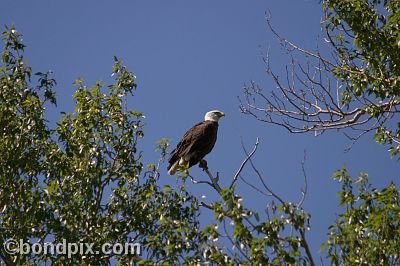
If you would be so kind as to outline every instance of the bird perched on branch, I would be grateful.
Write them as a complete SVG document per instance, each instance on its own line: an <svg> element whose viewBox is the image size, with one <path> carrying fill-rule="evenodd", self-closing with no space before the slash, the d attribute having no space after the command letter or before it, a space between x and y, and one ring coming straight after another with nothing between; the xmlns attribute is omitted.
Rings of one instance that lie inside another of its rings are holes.
<svg viewBox="0 0 400 266"><path fill-rule="evenodd" d="M180 167L184 167L188 168L202 161L205 156L212 151L217 139L218 122L221 117L225 116L224 112L217 110L206 112L204 121L197 124L188 130L172 152L168 160L169 164L168 169L168 175L174 175L179 168Z"/></svg>

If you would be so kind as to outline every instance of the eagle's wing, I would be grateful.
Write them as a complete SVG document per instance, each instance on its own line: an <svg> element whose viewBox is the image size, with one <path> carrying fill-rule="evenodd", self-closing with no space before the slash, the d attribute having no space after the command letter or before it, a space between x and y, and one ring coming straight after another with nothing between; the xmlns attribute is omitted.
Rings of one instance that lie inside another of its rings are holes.
<svg viewBox="0 0 400 266"><path fill-rule="evenodd" d="M187 131L175 149L171 153L169 160L169 164L168 169L175 165L179 162L181 158L189 157L191 158L185 158L189 160L189 167L197 163L207 154L212 150L216 141L218 125L216 122L207 121L203 121L195 125Z"/></svg>
<svg viewBox="0 0 400 266"><path fill-rule="evenodd" d="M175 149L171 152L171 155L168 160L170 164L171 165L180 160L180 159L185 153L191 145L191 144L198 134L199 133L193 133L199 131L197 128L202 126L203 122L200 122L188 130L177 145Z"/></svg>

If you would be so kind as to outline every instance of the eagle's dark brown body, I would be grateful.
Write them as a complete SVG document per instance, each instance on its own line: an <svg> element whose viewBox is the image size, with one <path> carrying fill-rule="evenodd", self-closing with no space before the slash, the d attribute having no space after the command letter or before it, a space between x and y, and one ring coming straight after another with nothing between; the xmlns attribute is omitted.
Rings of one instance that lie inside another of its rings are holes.
<svg viewBox="0 0 400 266"><path fill-rule="evenodd" d="M214 121L210 121L206 120L195 125L187 131L180 142L178 143L176 148L172 151L168 161L169 162L168 171L169 174L172 175L177 171L178 165L187 165L190 167L200 162L207 154L211 152L216 142L217 138L218 126L218 122Z"/></svg>

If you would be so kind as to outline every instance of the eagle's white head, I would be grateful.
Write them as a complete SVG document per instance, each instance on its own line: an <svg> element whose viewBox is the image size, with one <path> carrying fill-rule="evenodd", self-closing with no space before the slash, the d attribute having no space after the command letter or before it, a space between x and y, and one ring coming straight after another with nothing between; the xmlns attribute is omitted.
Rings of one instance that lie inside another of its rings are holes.
<svg viewBox="0 0 400 266"><path fill-rule="evenodd" d="M218 121L221 117L225 116L225 113L221 111L217 110L213 110L208 112L205 114L205 116L204 120L207 121L211 121L218 122Z"/></svg>

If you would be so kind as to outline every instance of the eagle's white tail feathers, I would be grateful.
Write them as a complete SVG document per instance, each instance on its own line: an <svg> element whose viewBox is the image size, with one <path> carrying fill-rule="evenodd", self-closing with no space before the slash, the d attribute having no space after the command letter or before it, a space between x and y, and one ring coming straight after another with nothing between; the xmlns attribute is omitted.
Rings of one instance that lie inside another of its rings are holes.
<svg viewBox="0 0 400 266"><path fill-rule="evenodd" d="M187 164L187 161L184 160L184 158L179 159L181 160L175 162L168 171L168 174L172 176L173 175L175 174L177 170L180 165L184 165Z"/></svg>
<svg viewBox="0 0 400 266"><path fill-rule="evenodd" d="M175 174L179 164L179 161L178 161L174 163L168 171L168 174L172 176L173 175Z"/></svg>

